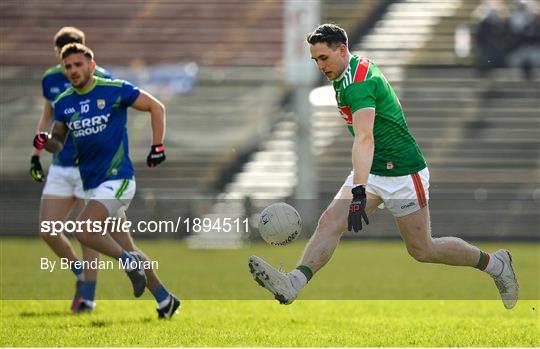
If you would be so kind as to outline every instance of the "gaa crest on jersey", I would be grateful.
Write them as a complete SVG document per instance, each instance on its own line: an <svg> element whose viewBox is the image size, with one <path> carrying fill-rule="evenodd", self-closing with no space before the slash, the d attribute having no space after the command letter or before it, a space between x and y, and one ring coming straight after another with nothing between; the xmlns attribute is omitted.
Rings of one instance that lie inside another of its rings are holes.
<svg viewBox="0 0 540 349"><path fill-rule="evenodd" d="M64 109L64 113L66 116L70 114L74 114L76 113L75 108L71 107Z"/></svg>
<svg viewBox="0 0 540 349"><path fill-rule="evenodd" d="M97 108L101 110L105 108L106 103L104 99L97 99Z"/></svg>
<svg viewBox="0 0 540 349"><path fill-rule="evenodd" d="M389 161L388 160L386 167L389 171L390 170L394 168L394 166L393 162Z"/></svg>

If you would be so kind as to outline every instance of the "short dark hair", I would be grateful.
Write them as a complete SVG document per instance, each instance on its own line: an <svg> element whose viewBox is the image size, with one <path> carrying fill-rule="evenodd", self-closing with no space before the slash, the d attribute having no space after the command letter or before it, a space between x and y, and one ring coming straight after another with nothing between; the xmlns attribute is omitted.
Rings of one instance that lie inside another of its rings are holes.
<svg viewBox="0 0 540 349"><path fill-rule="evenodd" d="M91 49L84 45L79 43L72 43L64 46L61 51L60 55L62 60L72 54L81 53L85 56L90 60L94 60L94 54Z"/></svg>
<svg viewBox="0 0 540 349"><path fill-rule="evenodd" d="M55 46L60 49L66 45L72 43L76 43L85 44L85 35L82 31L77 28L73 27L63 27L55 34L54 39Z"/></svg>
<svg viewBox="0 0 540 349"><path fill-rule="evenodd" d="M326 43L329 47L336 48L343 44L348 45L348 40L347 35L344 29L339 26L335 24L320 24L314 31L308 35L306 39L309 44L314 45L318 43Z"/></svg>

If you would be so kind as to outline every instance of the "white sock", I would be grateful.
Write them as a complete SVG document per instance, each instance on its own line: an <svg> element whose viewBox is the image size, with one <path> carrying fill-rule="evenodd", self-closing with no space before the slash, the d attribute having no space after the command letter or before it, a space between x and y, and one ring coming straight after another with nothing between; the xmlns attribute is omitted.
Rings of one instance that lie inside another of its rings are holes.
<svg viewBox="0 0 540 349"><path fill-rule="evenodd" d="M83 300L81 301L85 303L85 304L93 309L96 307L96 303L90 300L81 299Z"/></svg>
<svg viewBox="0 0 540 349"><path fill-rule="evenodd" d="M497 258L492 254L489 254L490 258L487 266L484 271L486 272L493 277L497 277L498 276L502 273L504 265L502 261Z"/></svg>
<svg viewBox="0 0 540 349"><path fill-rule="evenodd" d="M288 274L293 287L296 291L300 291L307 283L308 281L306 277L300 270L296 269L295 269Z"/></svg>

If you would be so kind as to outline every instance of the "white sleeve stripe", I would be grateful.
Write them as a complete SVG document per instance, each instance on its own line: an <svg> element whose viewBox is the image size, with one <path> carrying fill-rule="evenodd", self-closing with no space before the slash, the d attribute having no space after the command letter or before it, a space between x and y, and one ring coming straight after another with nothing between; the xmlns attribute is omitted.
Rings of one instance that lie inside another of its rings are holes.
<svg viewBox="0 0 540 349"><path fill-rule="evenodd" d="M374 110L377 108L373 107L363 107L365 108L361 108L355 111L358 111L366 109L370 109Z"/></svg>

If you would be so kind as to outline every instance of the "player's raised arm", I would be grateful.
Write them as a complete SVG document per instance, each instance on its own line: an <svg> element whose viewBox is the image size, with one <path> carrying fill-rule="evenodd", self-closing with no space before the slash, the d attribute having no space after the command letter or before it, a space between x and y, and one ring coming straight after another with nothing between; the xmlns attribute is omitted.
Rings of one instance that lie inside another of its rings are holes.
<svg viewBox="0 0 540 349"><path fill-rule="evenodd" d="M39 132L34 138L33 144L35 148L39 150L44 149L52 153L57 153L61 151L64 145L68 131L66 126L63 122L55 121L54 120L51 134L44 132Z"/></svg>
<svg viewBox="0 0 540 349"><path fill-rule="evenodd" d="M132 105L133 108L141 111L150 112L151 116L152 136L152 143L150 152L147 158L147 165L150 167L155 167L166 159L163 145L165 132L166 112L165 106L158 100L155 97L142 90L140 94Z"/></svg>

